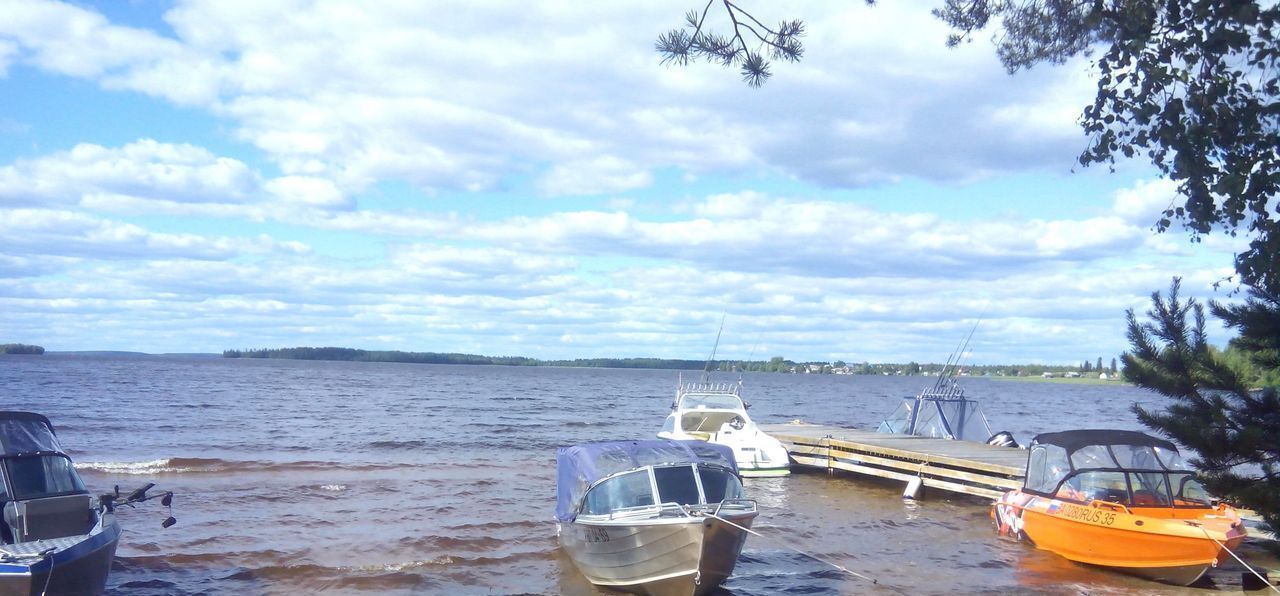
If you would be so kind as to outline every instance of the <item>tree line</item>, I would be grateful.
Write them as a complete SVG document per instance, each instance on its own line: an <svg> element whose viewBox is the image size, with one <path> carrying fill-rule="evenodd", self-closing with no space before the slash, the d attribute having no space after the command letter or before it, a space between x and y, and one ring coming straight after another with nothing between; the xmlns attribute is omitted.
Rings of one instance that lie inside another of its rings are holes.
<svg viewBox="0 0 1280 596"><path fill-rule="evenodd" d="M238 350L232 349L224 350L223 358L295 359L300 360L411 363L426 364L492 365L515 366L553 366L603 368L636 368L702 370L706 362L691 360L648 358L584 358L568 360L548 360L517 356L491 356L457 353L382 351L335 347L294 347L288 348Z"/></svg>
<svg viewBox="0 0 1280 596"><path fill-rule="evenodd" d="M293 347L272 349L224 350L224 358L288 359L301 360L476 365L537 366L686 370L714 370L720 372L745 372L882 375L937 375L944 371L947 365L934 363L864 363L849 364L841 360L833 362L798 362L776 355L768 360L743 361L707 361L640 357L615 358L541 359L519 356L490 356L456 353L384 351L336 347ZM976 365L959 367L970 375L992 376L1038 376L1046 372L1061 373L1083 370L1075 365L1020 364L1016 365Z"/></svg>
<svg viewBox="0 0 1280 596"><path fill-rule="evenodd" d="M42 355L45 350L42 346L12 343L10 344L0 344L0 354Z"/></svg>

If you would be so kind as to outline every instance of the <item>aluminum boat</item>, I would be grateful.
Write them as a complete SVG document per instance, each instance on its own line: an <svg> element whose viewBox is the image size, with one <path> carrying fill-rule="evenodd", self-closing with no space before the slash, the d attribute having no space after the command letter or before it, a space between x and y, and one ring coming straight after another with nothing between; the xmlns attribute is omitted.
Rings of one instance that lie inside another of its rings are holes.
<svg viewBox="0 0 1280 596"><path fill-rule="evenodd" d="M643 440L591 443L559 448L557 456L558 489L556 513L560 543L582 574L596 586L655 596L703 595L709 593L731 575L751 525L758 514L756 503L745 497L730 448L698 441Z"/></svg>
<svg viewBox="0 0 1280 596"><path fill-rule="evenodd" d="M744 477L786 476L790 473L789 456L787 449L781 442L759 429L747 414L748 404L740 397L741 381L734 383L692 382L687 383L680 379L671 409L657 437L676 440L699 440L726 446L732 450L739 473Z"/></svg>
<svg viewBox="0 0 1280 596"><path fill-rule="evenodd" d="M1214 501L1182 460L1173 443L1138 432L1111 430L1077 430L1037 435L1031 442L1024 486L1002 495L991 511L999 533L1016 537L1076 562L1094 565L1169 584L1188 585L1197 581L1207 570L1219 564L1244 539L1246 531L1235 509Z"/></svg>
<svg viewBox="0 0 1280 596"><path fill-rule="evenodd" d="M131 504L151 499L145 492L154 485L148 485L121 499L119 492L92 498L60 444L53 426L44 415L26 412L0 411L0 501L3 505L3 519L0 523L0 595L94 595L103 593L121 532L115 513L115 506ZM167 506L171 503L172 492L161 496ZM166 528L175 522L171 516L163 524Z"/></svg>

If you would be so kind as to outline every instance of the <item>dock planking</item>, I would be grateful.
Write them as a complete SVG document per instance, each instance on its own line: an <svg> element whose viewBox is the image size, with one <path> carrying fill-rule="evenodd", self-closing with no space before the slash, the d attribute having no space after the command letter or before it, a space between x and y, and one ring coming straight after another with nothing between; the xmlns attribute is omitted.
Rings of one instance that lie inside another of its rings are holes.
<svg viewBox="0 0 1280 596"><path fill-rule="evenodd" d="M1028 453L1022 449L996 446L973 442L872 432L833 426L789 423L785 424L762 425L761 429L784 443L798 465L845 471L906 482L918 479L924 487L994 499L1008 490L1021 487Z"/></svg>

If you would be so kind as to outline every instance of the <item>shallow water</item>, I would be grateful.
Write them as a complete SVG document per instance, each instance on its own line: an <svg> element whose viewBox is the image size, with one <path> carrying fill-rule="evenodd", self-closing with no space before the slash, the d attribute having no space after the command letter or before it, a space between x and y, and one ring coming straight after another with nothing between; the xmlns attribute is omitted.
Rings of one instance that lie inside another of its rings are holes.
<svg viewBox="0 0 1280 596"><path fill-rule="evenodd" d="M490 593L590 594L595 592L558 547L553 520L555 447L582 441L652 437L668 410L679 373L663 371L50 355L0 358L0 385L6 389L5 408L38 411L50 417L92 491L151 483L178 493L173 507L179 525L161 530L166 511L153 502L120 514L125 531L109 585L113 594ZM1073 564L1051 554L995 537L984 501L932 493L923 501L902 501L900 485L805 472L781 479L748 479L747 488L763 509L755 526L765 537L750 537L726 594L985 593L1115 594L1196 593ZM1010 430L1022 443L1038 432L1090 427L1139 429L1128 407L1136 401L1159 407L1160 397L1127 386L1065 385L965 379L968 395L980 398L994 430ZM869 428L929 382L923 378L746 374L744 391L757 423L803 421ZM1218 589L1240 589L1238 566L1214 573ZM1276 561L1249 547L1245 554L1274 569ZM840 570L838 566L876 580L876 584Z"/></svg>

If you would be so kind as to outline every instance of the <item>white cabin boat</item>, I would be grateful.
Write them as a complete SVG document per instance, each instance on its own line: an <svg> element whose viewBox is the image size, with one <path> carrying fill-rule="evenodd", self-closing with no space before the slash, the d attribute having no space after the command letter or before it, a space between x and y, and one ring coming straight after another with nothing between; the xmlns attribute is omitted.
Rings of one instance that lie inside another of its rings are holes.
<svg viewBox="0 0 1280 596"><path fill-rule="evenodd" d="M732 572L758 510L755 502L745 498L729 448L697 441L642 440L582 444L560 448L557 454L557 510L558 532L561 545L585 577L597 586L653 596L699 596L714 591Z"/></svg>
<svg viewBox="0 0 1280 596"><path fill-rule="evenodd" d="M744 477L762 477L785 476L790 473L788 451L781 442L760 430L747 414L748 404L740 398L741 381L734 383L717 383L707 382L685 383L680 379L670 413L656 436L676 440L698 440L726 446L733 451L738 471Z"/></svg>

